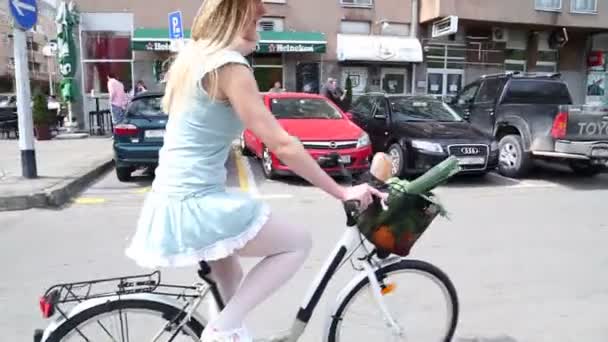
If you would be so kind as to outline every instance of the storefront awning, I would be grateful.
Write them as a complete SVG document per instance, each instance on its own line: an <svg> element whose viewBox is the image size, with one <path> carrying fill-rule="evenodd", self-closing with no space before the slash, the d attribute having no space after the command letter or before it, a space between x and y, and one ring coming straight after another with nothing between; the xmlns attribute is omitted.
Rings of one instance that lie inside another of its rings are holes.
<svg viewBox="0 0 608 342"><path fill-rule="evenodd" d="M367 61L390 62L423 62L423 53L421 44L419 40L415 38L392 36L378 36L366 35L344 34L338 34L337 39L337 57L339 61Z"/></svg>
<svg viewBox="0 0 608 342"><path fill-rule="evenodd" d="M324 34L316 32L285 32L263 31L260 34L260 39L256 53L325 53L327 42Z"/></svg>
<svg viewBox="0 0 608 342"><path fill-rule="evenodd" d="M263 31L260 34L260 39L256 53L325 53L327 42L324 34L316 32L285 32ZM171 41L169 37L168 29L141 28L135 30L133 38L132 49L140 51L171 51ZM186 40L190 40L190 30L185 30L184 35Z"/></svg>

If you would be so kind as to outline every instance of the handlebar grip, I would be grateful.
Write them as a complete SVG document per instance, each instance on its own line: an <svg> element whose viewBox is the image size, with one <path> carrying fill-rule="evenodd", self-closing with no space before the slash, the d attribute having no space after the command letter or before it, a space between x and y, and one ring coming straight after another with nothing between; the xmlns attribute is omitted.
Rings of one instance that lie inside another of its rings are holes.
<svg viewBox="0 0 608 342"><path fill-rule="evenodd" d="M343 201L343 205L346 213L347 219L347 226L351 227L356 225L357 223L357 218L359 214L359 201L355 200L349 200L344 202Z"/></svg>

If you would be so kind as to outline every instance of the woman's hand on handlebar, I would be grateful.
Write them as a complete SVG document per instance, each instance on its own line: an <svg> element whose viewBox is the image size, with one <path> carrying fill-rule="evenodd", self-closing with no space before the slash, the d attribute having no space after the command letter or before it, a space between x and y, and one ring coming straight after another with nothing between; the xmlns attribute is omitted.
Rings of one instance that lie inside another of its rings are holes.
<svg viewBox="0 0 608 342"><path fill-rule="evenodd" d="M342 201L345 202L352 201L356 201L359 205L359 210L362 211L366 209L373 201L373 196L376 196L384 201L388 198L388 194L382 192L366 183L350 187L345 187L343 190Z"/></svg>

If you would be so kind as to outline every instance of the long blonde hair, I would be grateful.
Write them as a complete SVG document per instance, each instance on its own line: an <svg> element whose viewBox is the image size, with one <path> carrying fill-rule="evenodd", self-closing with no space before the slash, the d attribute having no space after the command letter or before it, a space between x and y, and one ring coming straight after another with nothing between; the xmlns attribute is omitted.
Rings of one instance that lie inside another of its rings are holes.
<svg viewBox="0 0 608 342"><path fill-rule="evenodd" d="M191 86L200 80L202 86L202 80L194 79L201 76L195 71L200 69L200 63L205 62L205 58L222 49L229 47L243 30L254 13L256 4L254 0L204 0L193 22L191 34L191 42L179 52L168 72L164 98L162 102L163 110L168 114L178 110L188 97L192 96L196 88ZM217 70L212 70L206 79L206 83L209 87L208 93L213 99L217 94Z"/></svg>

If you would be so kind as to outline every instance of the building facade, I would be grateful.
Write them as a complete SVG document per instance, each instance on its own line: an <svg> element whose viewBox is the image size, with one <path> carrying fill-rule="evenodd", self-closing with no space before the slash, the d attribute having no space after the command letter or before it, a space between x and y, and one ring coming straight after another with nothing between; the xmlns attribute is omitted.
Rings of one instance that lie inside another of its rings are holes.
<svg viewBox="0 0 608 342"><path fill-rule="evenodd" d="M34 29L27 31L28 62L29 66L30 82L32 89L38 88L45 93L50 93L50 84L56 85L56 79L59 74L57 69L56 58L51 55L45 55L45 48L50 42L56 38L56 26L54 21L56 13L55 7L41 0L38 4L38 23ZM0 1L0 93L11 93L15 92L14 79L13 34L12 19L8 7L8 1Z"/></svg>
<svg viewBox="0 0 608 342"><path fill-rule="evenodd" d="M487 0L480 1L464 0L424 0L420 8L420 39L424 48L425 62L421 67L416 91L436 95L452 95L464 85L483 74L507 71L560 72L567 83L576 103L589 103L601 101L601 96L593 94L604 94L605 84L605 54L608 50L608 39L603 38L608 28L608 1L598 0ZM601 89L594 80L604 80Z"/></svg>
<svg viewBox="0 0 608 342"><path fill-rule="evenodd" d="M412 12L409 0L270 0L265 2L268 14L258 23L261 39L257 51L248 57L253 68L261 91L268 91L277 80L289 91L318 92L328 77L336 78L344 84L346 76L351 76L355 93L382 90L395 93L411 92L414 64L422 62L422 47L418 39L411 37L410 27ZM169 39L168 13L181 10L186 41L190 34L190 26L201 4L201 0L183 0L178 2L158 1L152 6L149 0L96 1L92 0L76 0L81 16L79 35L81 54L81 86L84 97L84 112L94 110L97 104L107 108L106 76L110 72L115 73L130 90L139 79L151 90L162 89L164 76L179 45Z"/></svg>
<svg viewBox="0 0 608 342"><path fill-rule="evenodd" d="M608 42L604 35L608 27L608 1L592 0L266 0L267 14L258 24L261 38L257 51L248 57L261 91L268 91L277 80L289 91L318 92L328 77L337 78L344 88L347 76L351 79L355 95L373 90L396 94L429 94L439 96L454 95L468 83L483 74L506 71L535 71L560 72L568 83L576 103L604 101ZM99 2L95 0L76 0L81 17L78 33L81 61L79 75L85 113L99 108L107 108L106 76L111 72L117 75L129 90L140 79L151 90L162 90L164 74L181 45L169 39L169 12L182 12L186 43L190 35L190 26L201 4L201 0L164 1L128 0Z"/></svg>

